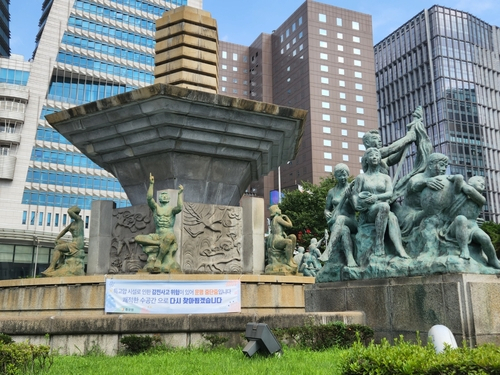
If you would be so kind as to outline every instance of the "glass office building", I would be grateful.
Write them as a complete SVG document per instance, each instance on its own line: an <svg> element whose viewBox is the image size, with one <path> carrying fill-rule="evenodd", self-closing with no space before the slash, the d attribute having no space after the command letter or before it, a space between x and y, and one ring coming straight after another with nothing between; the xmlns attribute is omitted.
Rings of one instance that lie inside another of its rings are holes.
<svg viewBox="0 0 500 375"><path fill-rule="evenodd" d="M487 177L487 204L484 208L484 219L500 222L500 66L499 62L500 46L500 28L490 25L468 13L439 6L434 6L421 12L374 47L377 90L382 139L386 145L406 134L406 126L411 120L411 113L419 105L423 106L427 131L433 143L435 152L440 152L449 156L450 165L449 174L461 174L467 178L478 175ZM412 158L408 157L403 173L412 168Z"/></svg>
<svg viewBox="0 0 500 375"><path fill-rule="evenodd" d="M4 84L6 101L16 103L16 123L0 129L0 142L8 148L12 168L5 172L0 169L0 279L31 275L40 271L40 265L35 271L35 263L47 265L56 235L71 221L66 210L76 204L82 209L80 214L85 224L85 237L89 235L91 201L96 200L113 200L119 208L130 204L117 179L84 156L45 121L45 115L79 105L153 84L155 32L155 21L171 8L186 5L201 9L203 0L45 0L42 4L39 30L36 36L36 47L30 62L22 63L22 75L14 68L0 70L0 87ZM25 95L21 98L11 97L9 92L19 86L24 87ZM4 128L11 132L5 141L1 136ZM6 1L0 1L0 10ZM0 119L8 114L0 113Z"/></svg>
<svg viewBox="0 0 500 375"><path fill-rule="evenodd" d="M10 0L0 0L0 57L6 57L10 56L10 19L9 6Z"/></svg>

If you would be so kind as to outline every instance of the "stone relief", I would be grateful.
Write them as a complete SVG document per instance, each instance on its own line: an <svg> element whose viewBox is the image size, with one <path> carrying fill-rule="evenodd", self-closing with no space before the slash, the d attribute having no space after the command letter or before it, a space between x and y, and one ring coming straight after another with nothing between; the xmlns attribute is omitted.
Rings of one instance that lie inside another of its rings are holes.
<svg viewBox="0 0 500 375"><path fill-rule="evenodd" d="M145 266L147 258L147 254L143 253L142 248L135 242L135 236L140 233L149 233L155 230L152 214L148 207L144 206L135 206L113 210L112 233L112 243L109 274L118 274L123 273L128 274L137 272Z"/></svg>
<svg viewBox="0 0 500 375"><path fill-rule="evenodd" d="M183 212L181 258L183 273L242 273L242 216L241 207L208 205L195 203L185 203Z"/></svg>

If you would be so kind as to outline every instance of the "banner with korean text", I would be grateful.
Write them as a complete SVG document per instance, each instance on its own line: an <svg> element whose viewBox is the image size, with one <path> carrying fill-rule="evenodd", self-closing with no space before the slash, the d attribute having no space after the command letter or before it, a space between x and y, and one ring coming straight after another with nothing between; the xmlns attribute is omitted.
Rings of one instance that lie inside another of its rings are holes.
<svg viewBox="0 0 500 375"><path fill-rule="evenodd" d="M158 314L189 314L218 313L241 312L241 285L239 280L193 281L160 281L138 280L106 279L105 313Z"/></svg>

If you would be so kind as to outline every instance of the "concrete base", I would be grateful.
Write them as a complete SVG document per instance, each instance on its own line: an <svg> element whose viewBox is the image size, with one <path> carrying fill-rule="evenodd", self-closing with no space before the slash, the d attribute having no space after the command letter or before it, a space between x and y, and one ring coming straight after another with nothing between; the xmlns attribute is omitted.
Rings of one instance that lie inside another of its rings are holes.
<svg viewBox="0 0 500 375"><path fill-rule="evenodd" d="M314 322L318 324L324 324L330 322L341 321L347 324L365 324L364 314L360 312L351 312L347 313L327 313L267 315L233 313L229 314L169 315L110 315L98 317L70 316L19 318L4 320L0 318L0 331L12 336L15 341L24 341L28 340L33 344L47 344L62 354L85 354L94 347L102 349L109 355L115 355L120 347L120 339L124 336L132 334L141 335L159 335L165 344L177 347L198 346L209 342L202 338L202 334L217 334L229 338L227 345L231 347L244 346L247 341L241 336L245 331L246 324L250 322L265 323L271 328L285 328L295 326L300 326Z"/></svg>
<svg viewBox="0 0 500 375"><path fill-rule="evenodd" d="M228 345L234 346L247 344L241 336L248 322L263 322L273 328L303 325L312 320L318 323L341 321L347 324L365 324L364 312L326 313L304 313L304 285L314 283L314 277L293 277L260 275L120 275L108 276L117 279L140 279L172 281L177 280L205 280L240 279L242 288L242 312L222 314L149 315L135 314L104 314L106 275L63 278L25 279L0 281L0 332L12 335L15 341L29 340L33 344L48 344L62 354L80 354L88 352L95 345L111 355L116 354L121 336L130 334L151 335L160 335L164 342L173 346L199 345L208 342L202 338L202 333L219 334L229 338Z"/></svg>
<svg viewBox="0 0 500 375"><path fill-rule="evenodd" d="M305 286L305 302L306 312L350 311L363 311L366 315L366 324L375 330L375 340L384 337L391 339L403 334L406 339L414 339L418 330L422 339L426 340L428 331L434 324L443 324L453 332L458 343L466 339L469 345L488 343L500 344L500 278L492 275L459 274L457 275L442 275L328 283L324 283Z"/></svg>

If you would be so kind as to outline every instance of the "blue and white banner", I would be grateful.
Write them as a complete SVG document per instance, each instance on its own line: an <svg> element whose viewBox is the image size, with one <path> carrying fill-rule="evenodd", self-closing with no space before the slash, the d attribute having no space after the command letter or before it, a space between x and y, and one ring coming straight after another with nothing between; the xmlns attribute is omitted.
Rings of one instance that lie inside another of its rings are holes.
<svg viewBox="0 0 500 375"><path fill-rule="evenodd" d="M105 313L158 314L195 314L241 312L241 285L239 280L195 281L160 281L138 280L106 279Z"/></svg>

